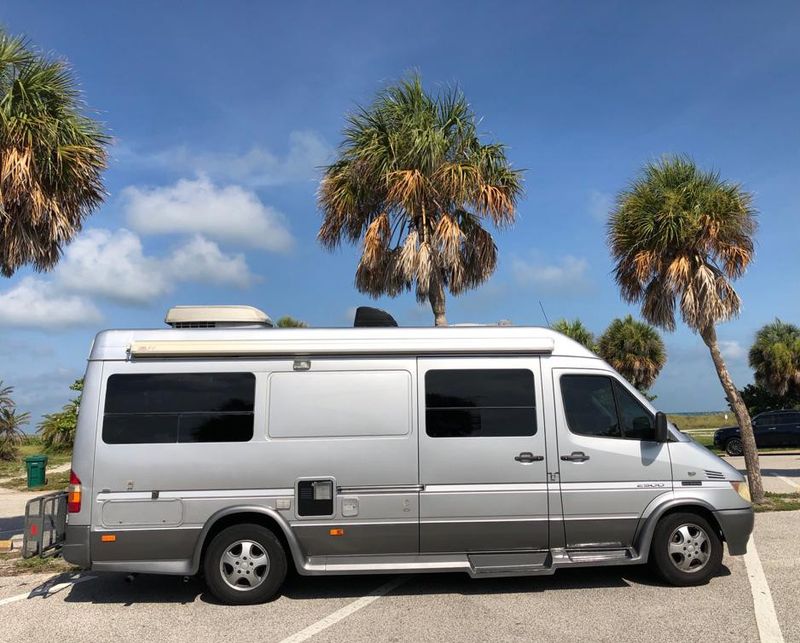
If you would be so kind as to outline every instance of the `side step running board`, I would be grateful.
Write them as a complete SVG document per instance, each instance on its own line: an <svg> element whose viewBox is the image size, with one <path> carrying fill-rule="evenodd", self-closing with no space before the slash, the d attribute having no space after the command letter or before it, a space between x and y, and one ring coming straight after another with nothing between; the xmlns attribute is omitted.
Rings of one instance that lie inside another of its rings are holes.
<svg viewBox="0 0 800 643"><path fill-rule="evenodd" d="M539 575L549 575L554 573L555 569L552 564L552 556L550 552L526 552L521 553L472 554L468 556L471 568L470 575L477 578Z"/></svg>

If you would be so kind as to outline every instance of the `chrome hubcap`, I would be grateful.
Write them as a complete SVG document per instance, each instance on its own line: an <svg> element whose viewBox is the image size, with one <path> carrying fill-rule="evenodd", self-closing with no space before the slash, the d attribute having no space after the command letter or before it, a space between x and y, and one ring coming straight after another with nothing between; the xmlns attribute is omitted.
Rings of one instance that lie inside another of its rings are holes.
<svg viewBox="0 0 800 643"><path fill-rule="evenodd" d="M704 568L710 557L710 541L706 532L699 526L690 523L681 525L673 531L669 541L668 549L670 558L675 567L684 572L694 573Z"/></svg>
<svg viewBox="0 0 800 643"><path fill-rule="evenodd" d="M229 546L222 555L219 566L222 577L226 584L232 588L241 591L251 590L262 584L268 575L270 566L269 558L266 552L258 543L248 540L239 540Z"/></svg>

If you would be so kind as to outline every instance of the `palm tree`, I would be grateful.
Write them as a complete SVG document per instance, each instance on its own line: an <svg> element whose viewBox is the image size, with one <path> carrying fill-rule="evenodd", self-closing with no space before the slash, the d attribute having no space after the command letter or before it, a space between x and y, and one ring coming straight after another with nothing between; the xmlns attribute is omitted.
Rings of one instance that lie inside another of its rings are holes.
<svg viewBox="0 0 800 643"><path fill-rule="evenodd" d="M498 252L491 234L483 227L487 220L499 227L512 225L521 191L521 172L511 168L501 144L483 144L478 137L476 117L460 90L448 90L432 96L424 91L420 77L414 75L379 93L372 105L349 116L338 161L327 167L319 189L319 204L324 216L317 238L325 248L335 249L343 240L364 245L354 281L358 290L375 297L386 294L392 297L414 288L418 302L430 301L437 326L446 325L445 290L455 295L482 283L494 272Z"/></svg>
<svg viewBox="0 0 800 643"><path fill-rule="evenodd" d="M101 174L106 166L106 150L109 140L96 122L85 116L76 83L66 63L61 60L52 60L31 49L26 40L8 35L0 29L0 273L10 278L24 264L31 264L38 270L50 270L57 262L63 248L79 231L85 218L101 203L105 194Z"/></svg>
<svg viewBox="0 0 800 643"><path fill-rule="evenodd" d="M757 227L752 197L738 185L722 180L717 173L700 170L691 159L683 157L666 157L660 161L648 163L637 178L619 194L608 224L608 241L615 264L615 277L623 298L629 302L640 302L643 317L648 322L670 331L675 328L676 310L690 328L699 334L709 349L720 381L740 426L752 499L758 503L763 502L764 496L756 447L750 417L725 363L717 340L716 325L737 315L742 302L730 282L743 274L753 258L753 236Z"/></svg>
<svg viewBox="0 0 800 643"><path fill-rule="evenodd" d="M305 321L299 320L287 315L280 318L276 321L276 326L280 328L306 328L309 326Z"/></svg>
<svg viewBox="0 0 800 643"><path fill-rule="evenodd" d="M60 412L45 415L36 430L41 436L44 446L49 449L56 450L62 450L71 449L74 443L78 417L84 383L83 377L74 381L70 386L71 390L78 392L78 395L63 406Z"/></svg>
<svg viewBox="0 0 800 643"><path fill-rule="evenodd" d="M28 423L30 418L30 413L17 413L12 397L14 387L4 387L0 380L0 460L12 460L16 457L19 445L25 439L21 428Z"/></svg>
<svg viewBox="0 0 800 643"><path fill-rule="evenodd" d="M13 405L12 397L11 396L13 392L13 387L8 386L4 386L1 380L0 383L0 407L3 407Z"/></svg>
<svg viewBox="0 0 800 643"><path fill-rule="evenodd" d="M749 364L755 370L755 382L774 395L783 396L800 396L800 327L777 320L762 327L756 334L755 342L749 352Z"/></svg>
<svg viewBox="0 0 800 643"><path fill-rule="evenodd" d="M623 319L614 319L600 338L598 344L598 354L641 392L645 394L652 385L666 362L666 353L663 341L655 328L628 315Z"/></svg>
<svg viewBox="0 0 800 643"><path fill-rule="evenodd" d="M596 352L596 341L593 333L586 328L580 320L576 318L574 321L563 319L558 320L550 327L554 330L563 334L577 342L592 352Z"/></svg>

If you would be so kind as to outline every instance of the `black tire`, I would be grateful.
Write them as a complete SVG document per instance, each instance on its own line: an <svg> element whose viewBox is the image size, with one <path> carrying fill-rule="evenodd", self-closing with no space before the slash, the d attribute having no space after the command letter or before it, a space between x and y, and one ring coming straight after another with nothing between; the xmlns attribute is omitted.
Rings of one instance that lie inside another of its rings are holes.
<svg viewBox="0 0 800 643"><path fill-rule="evenodd" d="M719 572L723 554L723 545L715 528L703 517L695 513L681 512L667 515L659 521L655 530L651 547L650 561L652 565L665 581L676 586L692 586L705 584Z"/></svg>
<svg viewBox="0 0 800 643"><path fill-rule="evenodd" d="M741 439L736 437L728 440L725 444L725 450L728 455L733 456L741 456L743 453L743 445Z"/></svg>
<svg viewBox="0 0 800 643"><path fill-rule="evenodd" d="M224 604L245 605L267 602L278 592L286 576L287 570L286 552L274 533L261 525L245 523L231 526L223 530L215 536L207 548L203 563L204 576L208 588L214 597ZM223 564L223 557L228 553Z"/></svg>

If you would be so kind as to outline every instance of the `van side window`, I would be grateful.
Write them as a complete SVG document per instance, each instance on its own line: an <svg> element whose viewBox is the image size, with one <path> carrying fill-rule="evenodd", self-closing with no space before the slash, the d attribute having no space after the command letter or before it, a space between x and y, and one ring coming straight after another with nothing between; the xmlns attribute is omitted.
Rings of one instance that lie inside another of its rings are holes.
<svg viewBox="0 0 800 643"><path fill-rule="evenodd" d="M255 376L251 373L186 373L160 374L116 374L109 377L107 383L102 436L105 443L118 444L209 442L233 442L250 440L253 435L253 415L255 391Z"/></svg>
<svg viewBox="0 0 800 643"><path fill-rule="evenodd" d="M652 415L624 387L611 377L595 375L575 375L561 375L560 382L563 403L569 430L573 433L587 436L644 440L652 440L654 436L654 421Z"/></svg>
<svg viewBox="0 0 800 643"><path fill-rule="evenodd" d="M426 433L432 437L484 437L531 436L537 432L534 382L533 373L526 369L466 369L462 370L430 370L425 375L426 403Z"/></svg>
<svg viewBox="0 0 800 643"><path fill-rule="evenodd" d="M563 375L560 379L563 403L568 426L572 433L590 436L620 438L621 434L620 426L616 411L611 378L603 376L583 375Z"/></svg>
<svg viewBox="0 0 800 643"><path fill-rule="evenodd" d="M614 380L614 388L624 437L629 439L646 440L654 440L655 436L654 420L650 413L618 382Z"/></svg>

